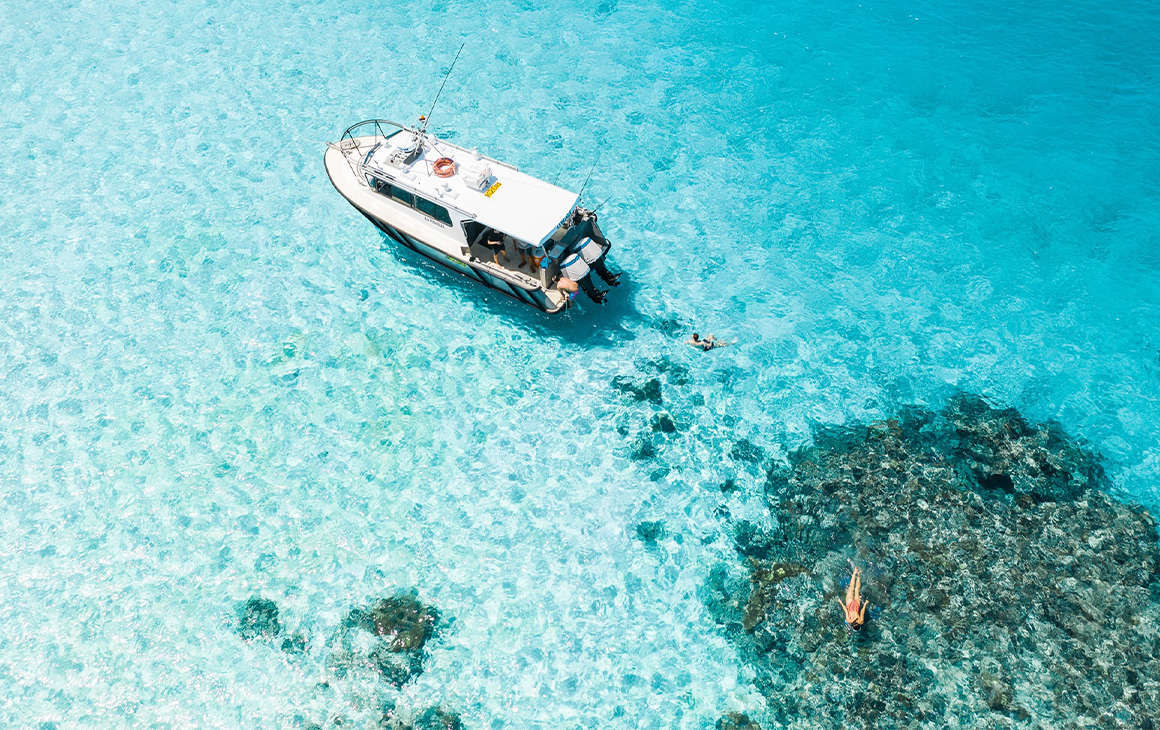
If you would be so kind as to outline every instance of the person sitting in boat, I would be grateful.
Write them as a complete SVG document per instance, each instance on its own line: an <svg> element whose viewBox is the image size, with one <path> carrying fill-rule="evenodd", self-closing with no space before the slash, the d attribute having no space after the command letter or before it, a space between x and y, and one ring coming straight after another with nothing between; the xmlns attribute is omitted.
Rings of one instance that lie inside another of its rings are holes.
<svg viewBox="0 0 1160 730"><path fill-rule="evenodd" d="M733 342L725 342L716 338L711 334L704 339L700 338L699 334L694 332L691 337L686 343L692 346L697 347L706 352L716 348L725 347L737 342L736 338Z"/></svg>
<svg viewBox="0 0 1160 730"><path fill-rule="evenodd" d="M565 277L560 277L556 283L556 289L570 299L576 295L579 291L579 287L577 283Z"/></svg>

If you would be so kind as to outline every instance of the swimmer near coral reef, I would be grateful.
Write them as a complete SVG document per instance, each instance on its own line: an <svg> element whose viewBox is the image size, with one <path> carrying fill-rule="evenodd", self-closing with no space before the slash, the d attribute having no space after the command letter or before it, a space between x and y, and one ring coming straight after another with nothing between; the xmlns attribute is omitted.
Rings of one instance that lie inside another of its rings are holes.
<svg viewBox="0 0 1160 730"><path fill-rule="evenodd" d="M844 612L844 617L847 625L851 630L860 631L865 623L868 603L861 595L861 574L859 568L854 567L847 589L844 602L838 601Z"/></svg>
<svg viewBox="0 0 1160 730"><path fill-rule="evenodd" d="M768 467L765 501L777 530L766 533L747 521L734 523L737 549L749 567L749 582L734 583L720 570L710 582L709 603L741 656L752 668L774 726L798 728L962 727L966 728L1045 727L1146 728L1160 720L1160 563L1155 520L1143 509L1108 497L1109 482L1097 456L1053 425L1030 424L1017 411L995 409L977 397L956 396L941 413L909 407L892 420L816 433L813 444ZM873 578L863 583L861 568L843 585L853 559Z"/></svg>
<svg viewBox="0 0 1160 730"><path fill-rule="evenodd" d="M736 339L728 342L718 339L712 334L702 339L699 333L694 332L686 343L691 346L706 352L715 349L729 346L737 343Z"/></svg>

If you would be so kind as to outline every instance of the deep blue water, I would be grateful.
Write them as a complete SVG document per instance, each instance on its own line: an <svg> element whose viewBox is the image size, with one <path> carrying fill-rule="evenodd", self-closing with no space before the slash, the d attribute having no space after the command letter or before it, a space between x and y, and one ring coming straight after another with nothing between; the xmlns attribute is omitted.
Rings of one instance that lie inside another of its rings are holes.
<svg viewBox="0 0 1160 730"><path fill-rule="evenodd" d="M811 427L887 417L904 403L939 405L958 389L982 394L1040 421L1054 419L1102 453L1121 497L1160 508L1160 7L1153 3L435 3L318 2L44 3L10 0L0 7L0 384L0 725L17 726L297 727L338 715L369 722L385 697L416 708L441 702L461 712L468 727L701 727L729 708L761 714L762 700L696 594L712 564L737 561L717 511L722 479L737 477L732 513L758 515L759 471L722 458L743 437L776 456L809 440ZM425 112L460 42L468 42L433 117L436 133L577 190L595 160L584 198L596 205L629 281L609 305L549 320L398 254L332 190L322 166L323 143L364 117L410 120ZM329 638L350 606L411 586L453 620L433 647L424 675L397 695L368 678L325 682ZM311 640L302 658L236 636L236 605L256 593L278 601L286 624ZM631 459L634 443L661 409L680 427L651 460ZM629 402L610 384L615 376L662 380L663 405ZM693 328L740 340L734 348L703 355L679 344ZM640 520L664 520L667 537L651 548L635 537Z"/></svg>

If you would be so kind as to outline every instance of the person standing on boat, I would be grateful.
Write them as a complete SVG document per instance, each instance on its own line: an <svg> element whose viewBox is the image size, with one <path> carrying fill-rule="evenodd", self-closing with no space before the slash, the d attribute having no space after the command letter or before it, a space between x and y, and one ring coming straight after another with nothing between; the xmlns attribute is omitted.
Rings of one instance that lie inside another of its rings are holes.
<svg viewBox="0 0 1160 730"><path fill-rule="evenodd" d="M532 250L533 246L529 243L517 239L515 242L520 259L519 267L526 267L535 274L536 271L535 261L532 254Z"/></svg>
<svg viewBox="0 0 1160 730"><path fill-rule="evenodd" d="M493 229L487 233L483 244L492 252L494 263L499 264L498 257L502 252L505 257L505 262L507 259L504 241L504 235L500 232Z"/></svg>

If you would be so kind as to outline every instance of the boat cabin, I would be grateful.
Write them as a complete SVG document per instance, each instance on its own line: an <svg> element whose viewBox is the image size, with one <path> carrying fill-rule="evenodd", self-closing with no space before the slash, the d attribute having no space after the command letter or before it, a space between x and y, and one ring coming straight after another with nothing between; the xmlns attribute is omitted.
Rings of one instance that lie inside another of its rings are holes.
<svg viewBox="0 0 1160 730"><path fill-rule="evenodd" d="M578 195L523 173L512 166L429 136L420 136L409 130L396 128L367 150L360 164L368 187L428 223L443 227L445 233L460 242L463 256L524 276L549 289L560 274L558 243L566 234L580 199Z"/></svg>

